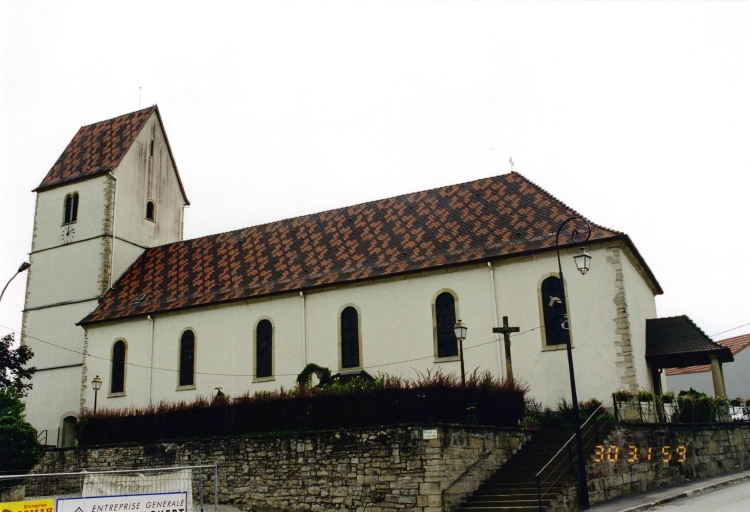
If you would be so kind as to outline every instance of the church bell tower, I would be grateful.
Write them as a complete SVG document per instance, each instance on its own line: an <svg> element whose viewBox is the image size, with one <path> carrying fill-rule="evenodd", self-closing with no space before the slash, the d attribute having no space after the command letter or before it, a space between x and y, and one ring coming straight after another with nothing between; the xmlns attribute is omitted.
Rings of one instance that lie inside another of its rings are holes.
<svg viewBox="0 0 750 512"><path fill-rule="evenodd" d="M152 107L80 128L42 182L34 191L37 195L21 340L35 352L32 364L38 368L32 381L33 387L26 399L28 419L40 433L40 441L49 445L70 446L74 444L74 428L93 375L87 375L83 357L86 346L84 330L76 324L95 308L103 295L146 248L182 240L183 210L188 203L157 106ZM100 392L108 392L105 385Z"/></svg>

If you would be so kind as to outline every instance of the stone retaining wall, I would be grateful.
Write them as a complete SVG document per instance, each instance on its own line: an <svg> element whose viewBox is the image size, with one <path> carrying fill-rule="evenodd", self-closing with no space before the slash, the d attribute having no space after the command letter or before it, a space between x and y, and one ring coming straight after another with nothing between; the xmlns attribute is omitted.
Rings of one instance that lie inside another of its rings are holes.
<svg viewBox="0 0 750 512"><path fill-rule="evenodd" d="M219 503L233 505L245 511L294 511L441 512L473 491L514 453L527 437L517 430L464 426L436 426L436 439L424 439L422 427L397 426L374 430L327 431L302 435L260 436L180 442L148 446L131 446L55 449L46 452L37 472L71 472L83 469L94 471L146 467L164 467L218 462Z"/></svg>
<svg viewBox="0 0 750 512"><path fill-rule="evenodd" d="M587 466L591 504L626 495L672 486L691 480L721 475L750 468L750 425L725 423L713 425L646 424L618 426L602 445Z"/></svg>

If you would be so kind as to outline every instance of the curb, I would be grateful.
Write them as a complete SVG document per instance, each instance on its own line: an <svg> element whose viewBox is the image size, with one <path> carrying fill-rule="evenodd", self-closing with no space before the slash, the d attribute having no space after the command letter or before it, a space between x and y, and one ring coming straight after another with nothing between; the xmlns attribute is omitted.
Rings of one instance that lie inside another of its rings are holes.
<svg viewBox="0 0 750 512"><path fill-rule="evenodd" d="M746 474L737 477L710 484L705 486L677 493L667 497L620 510L619 512L638 512L650 509L657 506L693 496L724 487L746 480L750 480L750 474Z"/></svg>

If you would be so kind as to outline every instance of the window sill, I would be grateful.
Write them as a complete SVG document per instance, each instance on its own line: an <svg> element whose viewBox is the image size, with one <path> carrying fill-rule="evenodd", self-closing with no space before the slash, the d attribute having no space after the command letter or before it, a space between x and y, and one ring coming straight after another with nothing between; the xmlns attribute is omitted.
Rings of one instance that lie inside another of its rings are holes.
<svg viewBox="0 0 750 512"><path fill-rule="evenodd" d="M558 344L556 345L546 345L542 347L542 351L545 352L553 352L562 350L566 350L566 344ZM575 348L575 346L571 344L571 349Z"/></svg>
<svg viewBox="0 0 750 512"><path fill-rule="evenodd" d="M451 362L455 362L460 361L460 355L455 355L457 356L451 356L441 357L435 356L434 361L436 363Z"/></svg>
<svg viewBox="0 0 750 512"><path fill-rule="evenodd" d="M263 377L257 377L252 380L253 383L258 383L274 381L276 380L275 376L271 375L273 376Z"/></svg>
<svg viewBox="0 0 750 512"><path fill-rule="evenodd" d="M192 385L177 386L176 391L193 390L194 390L197 388L195 384L190 384Z"/></svg>
<svg viewBox="0 0 750 512"><path fill-rule="evenodd" d="M110 393L108 393L107 398L113 398L126 396L126 392L122 391L124 392Z"/></svg>

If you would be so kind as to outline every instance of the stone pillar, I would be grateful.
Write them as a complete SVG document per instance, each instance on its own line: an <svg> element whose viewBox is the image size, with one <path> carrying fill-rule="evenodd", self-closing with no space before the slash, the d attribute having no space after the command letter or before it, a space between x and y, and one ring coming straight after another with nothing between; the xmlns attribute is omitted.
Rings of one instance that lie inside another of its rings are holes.
<svg viewBox="0 0 750 512"><path fill-rule="evenodd" d="M726 393L723 370L722 365L718 359L718 355L710 354L711 364L712 376L714 391L714 395L717 397L726 397Z"/></svg>

